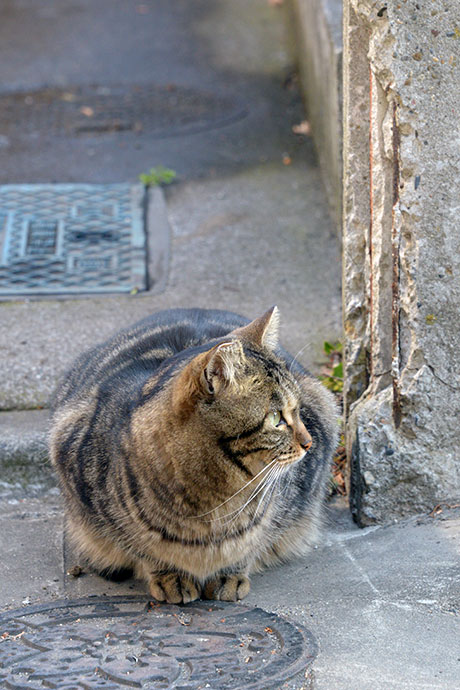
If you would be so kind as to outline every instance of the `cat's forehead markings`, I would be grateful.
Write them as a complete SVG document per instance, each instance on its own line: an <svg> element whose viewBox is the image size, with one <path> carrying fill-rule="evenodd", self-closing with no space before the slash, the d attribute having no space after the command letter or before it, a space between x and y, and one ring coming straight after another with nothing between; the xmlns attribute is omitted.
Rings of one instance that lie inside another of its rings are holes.
<svg viewBox="0 0 460 690"><path fill-rule="evenodd" d="M278 409L284 406L285 400L284 402L284 398L278 391L274 391L272 394L271 399L272 405Z"/></svg>
<svg viewBox="0 0 460 690"><path fill-rule="evenodd" d="M271 358L266 356L263 352L257 350L252 347L245 344L244 349L245 354L251 359L256 361L260 363L265 370L267 375L278 380L281 376L281 367L279 363L275 360Z"/></svg>
<svg viewBox="0 0 460 690"><path fill-rule="evenodd" d="M291 410L295 409L298 405L299 401L299 390L296 383L293 381L285 380L283 385L284 403L286 407Z"/></svg>
<svg viewBox="0 0 460 690"><path fill-rule="evenodd" d="M296 388L292 388L288 385L283 385L272 393L271 397L271 401L273 406L280 410L284 409L289 410L294 410L298 405L298 396Z"/></svg>
<svg viewBox="0 0 460 690"><path fill-rule="evenodd" d="M295 395L293 391L289 390L287 392L286 390L285 401L285 407L289 410L293 410L297 407L298 403L298 399L297 395Z"/></svg>

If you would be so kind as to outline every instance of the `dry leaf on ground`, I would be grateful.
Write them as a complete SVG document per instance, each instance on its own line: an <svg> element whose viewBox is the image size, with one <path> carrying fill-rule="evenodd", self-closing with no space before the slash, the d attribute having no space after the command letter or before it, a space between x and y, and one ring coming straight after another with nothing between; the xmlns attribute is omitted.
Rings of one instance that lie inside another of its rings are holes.
<svg viewBox="0 0 460 690"><path fill-rule="evenodd" d="M296 134L306 135L310 135L311 131L310 121L304 120L300 124L292 126L292 131Z"/></svg>

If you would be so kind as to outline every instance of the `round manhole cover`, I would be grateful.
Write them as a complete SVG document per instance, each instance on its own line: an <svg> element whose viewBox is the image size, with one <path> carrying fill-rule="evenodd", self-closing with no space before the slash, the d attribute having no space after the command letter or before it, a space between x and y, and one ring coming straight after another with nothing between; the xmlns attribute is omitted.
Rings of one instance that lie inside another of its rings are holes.
<svg viewBox="0 0 460 690"><path fill-rule="evenodd" d="M279 687L286 680L307 669L316 655L316 643L309 632L278 616L260 609L221 602L197 602L183 607L155 604L142 597L119 597L107 598L92 597L71 601L61 601L0 614L0 685L11 690L43 690L49 688L72 690L91 690L129 688L148 690L164 688L186 689L245 690Z"/></svg>
<svg viewBox="0 0 460 690"><path fill-rule="evenodd" d="M246 116L248 110L229 95L208 92L172 84L164 85L123 85L50 88L27 92L0 93L0 111L2 115L2 133L13 138L27 136L60 136L93 135L117 132L145 133L154 138L199 132L228 125Z"/></svg>

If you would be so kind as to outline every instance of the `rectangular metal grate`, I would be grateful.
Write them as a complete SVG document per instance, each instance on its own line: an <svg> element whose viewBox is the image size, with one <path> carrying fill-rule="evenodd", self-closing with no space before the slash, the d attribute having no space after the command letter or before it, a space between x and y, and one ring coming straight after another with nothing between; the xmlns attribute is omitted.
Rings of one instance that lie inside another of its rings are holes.
<svg viewBox="0 0 460 690"><path fill-rule="evenodd" d="M116 293L147 289L146 240L144 225L144 187L140 185L119 184L101 185L73 184L34 184L28 185L0 185L0 296L96 293Z"/></svg>

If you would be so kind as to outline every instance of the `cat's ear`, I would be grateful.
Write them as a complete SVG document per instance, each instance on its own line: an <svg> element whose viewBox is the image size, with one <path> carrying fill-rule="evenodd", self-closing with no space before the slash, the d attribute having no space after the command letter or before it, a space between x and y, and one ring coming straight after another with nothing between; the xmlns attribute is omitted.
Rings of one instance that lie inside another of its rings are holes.
<svg viewBox="0 0 460 690"><path fill-rule="evenodd" d="M218 344L208 351L197 355L180 373L174 382L172 397L172 409L178 415L185 418L192 412L197 399L203 396L214 396L236 381L238 375L238 371L244 363L245 359L242 343L235 339Z"/></svg>
<svg viewBox="0 0 460 690"><path fill-rule="evenodd" d="M201 383L206 392L214 395L227 386L236 380L237 372L244 360L244 355L242 346L240 342L236 340L221 343L210 350L207 354L204 367L201 374Z"/></svg>
<svg viewBox="0 0 460 690"><path fill-rule="evenodd" d="M251 322L247 326L241 327L233 331L234 334L257 345L273 349L278 345L279 335L279 312L278 307L274 306L266 312L260 317Z"/></svg>

